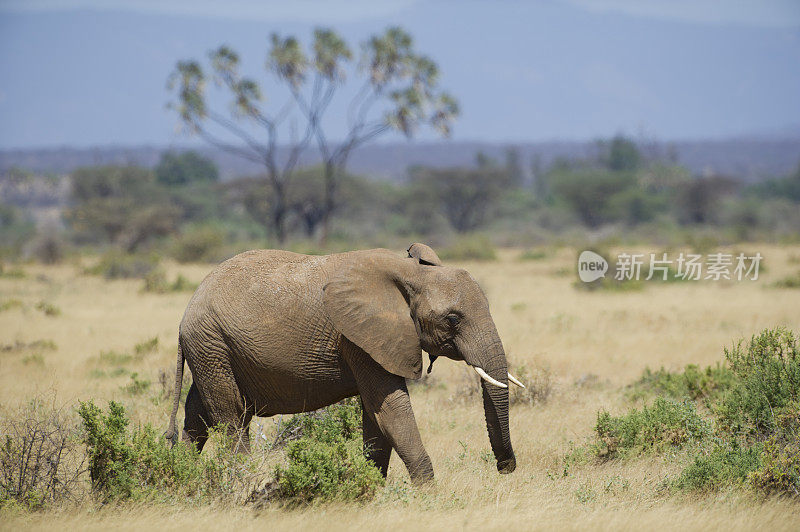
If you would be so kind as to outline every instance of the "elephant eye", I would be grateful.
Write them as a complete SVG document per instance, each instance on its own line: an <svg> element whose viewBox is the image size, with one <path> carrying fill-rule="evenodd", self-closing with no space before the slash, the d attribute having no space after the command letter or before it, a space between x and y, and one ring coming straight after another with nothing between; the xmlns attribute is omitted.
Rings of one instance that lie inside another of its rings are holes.
<svg viewBox="0 0 800 532"><path fill-rule="evenodd" d="M454 314L448 314L446 318L448 322L451 327L454 327L458 325L460 321L460 317L458 315Z"/></svg>

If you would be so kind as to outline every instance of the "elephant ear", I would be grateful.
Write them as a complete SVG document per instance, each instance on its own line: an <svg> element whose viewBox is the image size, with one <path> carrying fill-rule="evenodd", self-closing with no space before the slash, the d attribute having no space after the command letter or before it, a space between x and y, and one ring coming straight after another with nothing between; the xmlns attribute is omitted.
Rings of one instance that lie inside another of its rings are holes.
<svg viewBox="0 0 800 532"><path fill-rule="evenodd" d="M440 266L443 264L433 249L426 245L421 243L413 243L408 249L408 257L417 259L420 264L436 266Z"/></svg>
<svg viewBox="0 0 800 532"><path fill-rule="evenodd" d="M422 375L422 353L419 339L398 274L401 259L388 252L370 257L359 257L344 268L327 283L323 290L323 305L325 312L332 321L335 328L349 340L367 353L387 371L406 378L417 379Z"/></svg>

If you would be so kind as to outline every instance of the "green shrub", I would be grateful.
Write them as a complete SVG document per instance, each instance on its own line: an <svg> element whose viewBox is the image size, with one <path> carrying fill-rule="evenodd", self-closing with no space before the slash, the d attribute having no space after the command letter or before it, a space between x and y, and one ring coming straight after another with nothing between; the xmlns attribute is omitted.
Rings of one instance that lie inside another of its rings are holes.
<svg viewBox="0 0 800 532"><path fill-rule="evenodd" d="M749 475L749 481L753 486L766 492L800 496L800 403L795 402L776 413L776 429L763 444L761 459L761 466Z"/></svg>
<svg viewBox="0 0 800 532"><path fill-rule="evenodd" d="M0 302L0 312L13 309L21 308L25 307L23 303L20 299L12 298L14 299L9 299L5 301Z"/></svg>
<svg viewBox="0 0 800 532"><path fill-rule="evenodd" d="M527 261L536 261L545 259L548 255L546 251L542 249L530 249L521 253L518 260Z"/></svg>
<svg viewBox="0 0 800 532"><path fill-rule="evenodd" d="M85 269L85 273L93 275L101 275L107 279L145 278L149 274L158 267L158 257L153 255L148 256L127 254L121 253L117 251L112 251L102 256L96 265L89 268Z"/></svg>
<svg viewBox="0 0 800 532"><path fill-rule="evenodd" d="M595 429L599 440L592 448L599 456L612 458L650 450L661 451L671 447L682 447L691 442L697 443L690 448L691 461L669 485L680 490L716 490L737 486L750 486L762 492L800 496L800 353L795 336L785 328L763 330L744 347L741 342L725 352L727 364L706 368L690 365L681 373L646 370L643 376L630 387L635 398L651 393L659 395L651 406L615 418L605 411L599 412ZM697 414L693 400L703 399L714 419L706 421ZM685 398L684 404L675 400Z"/></svg>
<svg viewBox="0 0 800 532"><path fill-rule="evenodd" d="M17 279L23 279L27 277L25 270L20 267L14 267L10 268L5 266L1 261L0 264L0 278Z"/></svg>
<svg viewBox="0 0 800 532"><path fill-rule="evenodd" d="M183 263L196 262L215 262L219 260L223 253L224 237L223 233L212 227L201 227L183 234L179 237L176 237L172 252L173 257L179 262Z"/></svg>
<svg viewBox="0 0 800 532"><path fill-rule="evenodd" d="M746 349L739 343L731 349L724 349L728 364L736 378L736 383L714 408L720 427L730 434L737 435L741 434L758 439L769 437L776 429L775 413L800 399L800 349L792 332L784 328L766 330L752 338Z"/></svg>
<svg viewBox="0 0 800 532"><path fill-rule="evenodd" d="M800 288L800 270L792 275L786 277L775 282L774 286L778 288L789 288L793 289L796 288Z"/></svg>
<svg viewBox="0 0 800 532"><path fill-rule="evenodd" d="M282 429L282 433L301 433L300 437L287 443L287 464L277 466L275 470L275 491L273 497L293 502L305 502L331 500L354 500L371 498L384 481L380 471L364 456L361 432L361 409L359 401L351 400L327 408L317 413L294 416Z"/></svg>
<svg viewBox="0 0 800 532"><path fill-rule="evenodd" d="M142 290L145 292L157 293L161 294L173 292L178 292L195 291L198 285L191 282L181 274L177 276L174 282L170 283L168 282L165 271L159 267L147 274L144 279L144 284Z"/></svg>
<svg viewBox="0 0 800 532"><path fill-rule="evenodd" d="M150 380L140 379L138 374L139 373L135 372L130 375L130 382L122 388L128 395L135 396L141 395L147 391L150 387L151 383Z"/></svg>
<svg viewBox="0 0 800 532"><path fill-rule="evenodd" d="M704 440L710 433L712 427L697 412L693 402L680 402L660 397L649 407L645 406L641 409L631 409L627 414L620 416L611 416L606 410L598 413L595 430L600 441L596 446L597 455L606 458L643 453L650 451L661 451L668 447L680 448L691 442Z"/></svg>
<svg viewBox="0 0 800 532"><path fill-rule="evenodd" d="M174 282L170 286L170 291L177 292L192 292L196 290L199 285L190 281L185 277L181 274L178 274Z"/></svg>
<svg viewBox="0 0 800 532"><path fill-rule="evenodd" d="M109 351L103 351L99 354L98 359L101 364L112 366L117 366L129 363L133 358L130 354L124 353L119 353L110 349Z"/></svg>
<svg viewBox="0 0 800 532"><path fill-rule="evenodd" d="M147 354L149 354L157 350L159 341L157 336L156 336L147 340L136 344L134 348L134 351L137 357L141 357Z"/></svg>
<svg viewBox="0 0 800 532"><path fill-rule="evenodd" d="M710 453L695 457L691 463L684 469L674 483L674 487L683 490L709 490L740 485L746 480L748 474L759 466L761 458L759 446L726 448L717 444Z"/></svg>
<svg viewBox="0 0 800 532"><path fill-rule="evenodd" d="M144 278L144 283L142 289L143 292L160 293L165 293L169 291L169 287L164 269L160 267L158 267L149 272Z"/></svg>
<svg viewBox="0 0 800 532"><path fill-rule="evenodd" d="M129 497L134 487L134 481L132 471L132 450L126 446L125 430L128 423L122 406L112 401L109 405L110 413L106 416L91 402L80 404L79 414L83 422L89 459L89 471L94 489L107 495L109 499L125 495Z"/></svg>
<svg viewBox="0 0 800 532"><path fill-rule="evenodd" d="M47 316L52 317L60 316L61 312L60 308L53 304L45 301L40 301L36 304L35 308L43 313Z"/></svg>
<svg viewBox="0 0 800 532"><path fill-rule="evenodd" d="M92 401L80 404L79 414L82 419L89 463L89 470L93 491L102 501L143 500L158 500L173 501L177 498L203 500L235 496L250 485L257 473L252 462L242 455L230 451L230 439L224 435L224 431L217 429L211 430L212 452L200 455L193 446L183 443L168 447L165 441L150 424L133 430L128 429L129 421L122 406L110 401L108 414L103 413Z"/></svg>
<svg viewBox="0 0 800 532"><path fill-rule="evenodd" d="M578 280L573 283L573 287L577 289L591 292L596 291L629 292L643 290L645 287L644 281L635 279L627 280L616 280L612 271L605 276L590 282L585 282Z"/></svg>
<svg viewBox="0 0 800 532"><path fill-rule="evenodd" d="M31 365L40 366L40 367L45 365L43 353L42 355L41 351L36 353L32 353L23 357L22 361L24 365Z"/></svg>
<svg viewBox="0 0 800 532"><path fill-rule="evenodd" d="M459 261L492 261L497 259L495 249L490 240L484 235L475 234L460 237L449 246L445 247L438 253L442 260Z"/></svg>
<svg viewBox="0 0 800 532"><path fill-rule="evenodd" d="M30 342L22 342L18 340L13 344L8 344L0 345L0 352L19 352L35 350L41 351L46 350L57 350L57 345L52 340L46 339L41 339Z"/></svg>
<svg viewBox="0 0 800 532"><path fill-rule="evenodd" d="M631 398L640 398L648 394L659 395L679 400L685 399L700 400L698 399L714 400L731 388L735 380L733 372L727 367L718 363L714 366L708 366L702 371L698 365L691 364L687 365L683 372L676 373L667 371L663 367L656 371L646 368L641 378L630 386L628 394Z"/></svg>

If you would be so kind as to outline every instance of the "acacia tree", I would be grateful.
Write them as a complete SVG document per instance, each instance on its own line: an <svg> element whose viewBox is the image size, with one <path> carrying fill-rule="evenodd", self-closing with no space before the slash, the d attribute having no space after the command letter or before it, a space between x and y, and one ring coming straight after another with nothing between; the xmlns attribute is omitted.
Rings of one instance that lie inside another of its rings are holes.
<svg viewBox="0 0 800 532"><path fill-rule="evenodd" d="M312 127L308 126L302 138L290 141L288 155L282 161L278 159L277 149L280 127L289 115L286 106L271 113L262 108L263 96L259 85L255 80L239 75L239 55L226 45L209 52L212 79L216 85L229 91L234 99L226 114L213 109L207 103L207 75L199 61L191 60L178 62L168 82L168 89L177 91L177 100L168 104L177 111L187 132L197 135L214 146L264 166L268 182L272 189L271 225L280 244L286 241L286 218L288 211L286 203L286 189L300 155L311 139ZM281 60L280 51L272 47L266 65L268 70L280 76ZM223 137L226 133L229 138L233 136L239 142L233 143ZM253 132L256 128L263 136L260 141Z"/></svg>
<svg viewBox="0 0 800 532"><path fill-rule="evenodd" d="M173 104L187 130L217 147L264 165L271 190L271 221L279 242L283 243L286 237L287 189L300 156L311 140L315 141L324 169L325 191L322 209L323 241L327 236L331 216L335 210L337 186L345 171L351 153L359 146L393 130L411 137L421 125L428 124L445 136L449 135L452 122L458 114L458 104L448 93L438 91L438 67L431 59L414 51L412 37L396 26L372 37L362 44L358 61L344 39L330 29L316 29L308 53L295 37L282 37L273 33L266 66L268 72L287 88L291 96L285 104L271 112L265 111L261 87L254 79L239 76L239 56L225 45L209 54L214 81L233 95L233 104L228 114L212 111L207 104L205 91L206 75L197 61L180 61L170 79L170 89L177 89L177 102ZM350 99L345 123L346 131L343 140L333 141L326 132L323 120L335 96L345 85L348 71L363 79L363 84ZM288 151L278 159L278 136L287 118L296 113L303 117L303 134L294 136L282 146ZM226 141L214 131L224 131L238 140L236 144ZM259 135L251 133L255 126Z"/></svg>

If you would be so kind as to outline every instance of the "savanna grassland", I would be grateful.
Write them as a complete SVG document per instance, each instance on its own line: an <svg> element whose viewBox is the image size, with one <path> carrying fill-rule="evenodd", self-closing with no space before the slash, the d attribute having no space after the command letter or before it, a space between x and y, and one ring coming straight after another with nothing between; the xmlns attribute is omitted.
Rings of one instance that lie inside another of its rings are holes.
<svg viewBox="0 0 800 532"><path fill-rule="evenodd" d="M288 508L269 504L257 510L241 502L194 504L183 501L101 505L86 495L80 503L31 512L13 506L2 510L0 528L181 529L194 526L231 530L264 528L405 530L466 528L739 529L797 529L800 504L796 499L766 497L746 488L678 493L665 487L685 467L686 456L678 449L615 460L569 460L571 455L593 438L599 410L622 414L643 401L627 392L628 385L640 378L645 368L679 370L691 363L703 367L724 361L723 349L776 325L800 332L800 289L778 281L799 276L800 246L743 244L726 251L759 252L765 257L758 281L644 283L635 290L584 290L575 287L576 249L501 250L496 260L462 263L484 287L512 369L526 380L534 393L518 397L509 414L518 467L512 475L497 475L473 375L461 364L446 360L436 362L432 374L410 388L418 424L436 473L436 484L414 489L396 455L391 461L388 483L368 502L318 504ZM176 352L177 328L192 290L143 291L142 279L108 281L85 272L91 258L55 266L23 265L0 276L0 403L5 417L35 397L69 409L92 397L100 407L112 399L124 404L134 426L152 423L160 432L167 428ZM258 419L250 426L260 444L255 448L266 474L284 458L281 450L268 450L275 436L276 419ZM198 283L213 266L166 264L167 280L182 274L189 284Z"/></svg>

